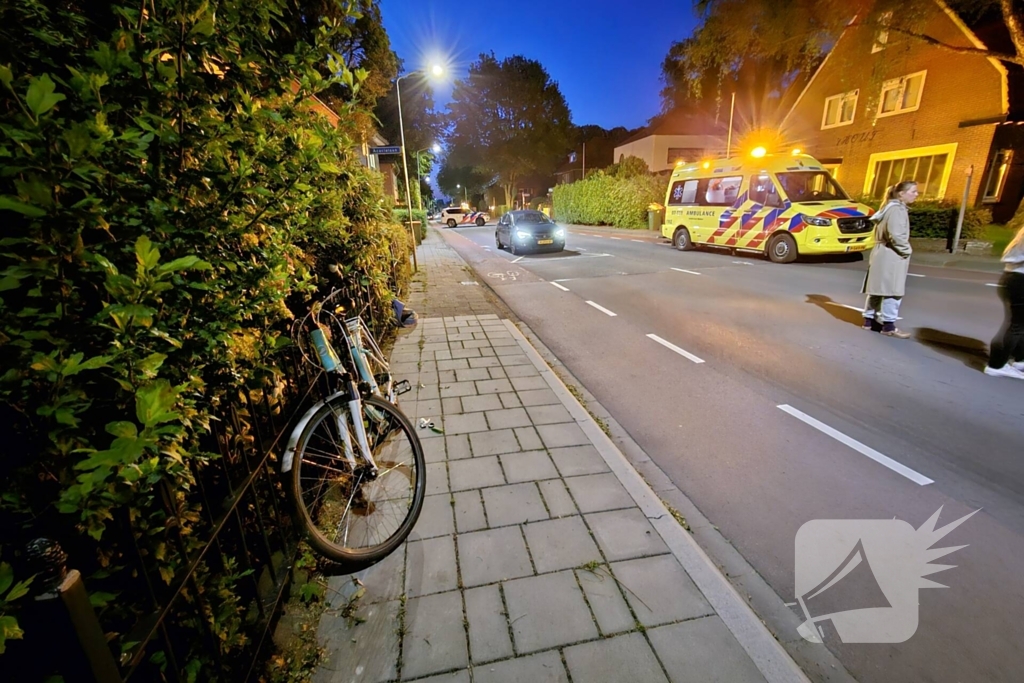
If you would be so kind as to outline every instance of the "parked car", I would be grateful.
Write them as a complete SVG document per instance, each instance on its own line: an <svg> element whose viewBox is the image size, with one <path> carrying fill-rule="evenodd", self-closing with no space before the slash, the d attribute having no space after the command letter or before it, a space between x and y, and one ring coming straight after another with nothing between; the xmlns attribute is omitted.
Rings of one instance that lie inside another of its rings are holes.
<svg viewBox="0 0 1024 683"><path fill-rule="evenodd" d="M534 210L517 210L504 214L496 226L495 235L496 246L500 249L509 248L512 254L518 254L528 251L562 251L565 246L565 231L543 212Z"/></svg>
<svg viewBox="0 0 1024 683"><path fill-rule="evenodd" d="M490 215L486 212L466 210L459 207L447 207L441 211L439 220L450 228L454 228L458 225L469 225L474 224L478 226L483 226L486 222L490 220Z"/></svg>

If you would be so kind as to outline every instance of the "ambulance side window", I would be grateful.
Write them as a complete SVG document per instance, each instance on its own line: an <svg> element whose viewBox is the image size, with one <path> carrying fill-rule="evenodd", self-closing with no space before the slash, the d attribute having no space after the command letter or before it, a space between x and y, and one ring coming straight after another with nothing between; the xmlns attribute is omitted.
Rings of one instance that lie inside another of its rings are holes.
<svg viewBox="0 0 1024 683"><path fill-rule="evenodd" d="M673 185L669 197L668 205L692 205L696 203L698 184L699 181L695 179L676 181Z"/></svg>
<svg viewBox="0 0 1024 683"><path fill-rule="evenodd" d="M782 202L775 185L769 176L765 175L754 175L751 179L749 198L752 201L766 207L782 207Z"/></svg>
<svg viewBox="0 0 1024 683"><path fill-rule="evenodd" d="M706 181L706 189L700 195L702 199L701 205L710 206L728 206L734 204L739 194L739 190L743 180L742 176L731 176L733 177L713 178Z"/></svg>

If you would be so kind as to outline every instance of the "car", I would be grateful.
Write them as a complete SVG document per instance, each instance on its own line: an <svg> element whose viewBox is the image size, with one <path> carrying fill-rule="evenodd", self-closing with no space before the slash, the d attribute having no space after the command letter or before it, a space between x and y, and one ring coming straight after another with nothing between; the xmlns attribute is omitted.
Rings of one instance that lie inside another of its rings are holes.
<svg viewBox="0 0 1024 683"><path fill-rule="evenodd" d="M446 207L440 213L439 220L450 228L454 228L458 225L474 224L479 227L484 226L490 219L490 215L486 212L468 210L460 207Z"/></svg>
<svg viewBox="0 0 1024 683"><path fill-rule="evenodd" d="M508 247L512 254L518 254L530 251L562 251L565 246L565 230L543 212L534 210L516 210L504 214L498 222L495 232L495 244L500 250Z"/></svg>

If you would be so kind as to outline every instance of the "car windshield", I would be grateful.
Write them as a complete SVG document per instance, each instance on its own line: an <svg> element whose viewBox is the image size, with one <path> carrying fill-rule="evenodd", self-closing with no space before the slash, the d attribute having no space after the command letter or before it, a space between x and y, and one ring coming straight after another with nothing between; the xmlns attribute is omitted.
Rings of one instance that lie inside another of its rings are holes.
<svg viewBox="0 0 1024 683"><path fill-rule="evenodd" d="M800 172L777 173L777 177L785 193L791 202L798 203L837 200L848 200L849 196L827 171L802 171Z"/></svg>
<svg viewBox="0 0 1024 683"><path fill-rule="evenodd" d="M525 212L516 215L515 220L517 224L544 224L553 222L547 215L541 212Z"/></svg>

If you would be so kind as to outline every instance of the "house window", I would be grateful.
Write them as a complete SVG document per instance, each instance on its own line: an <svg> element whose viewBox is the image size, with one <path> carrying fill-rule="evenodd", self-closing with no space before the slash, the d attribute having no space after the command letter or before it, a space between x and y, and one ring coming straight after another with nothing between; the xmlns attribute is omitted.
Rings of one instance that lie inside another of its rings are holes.
<svg viewBox="0 0 1024 683"><path fill-rule="evenodd" d="M696 160L703 156L704 150L699 148L668 148L667 155L667 163L673 164L680 161L689 161Z"/></svg>
<svg viewBox="0 0 1024 683"><path fill-rule="evenodd" d="M854 118L859 94L859 90L853 91L830 97L825 100L825 104L821 128L826 129L851 124Z"/></svg>
<svg viewBox="0 0 1024 683"><path fill-rule="evenodd" d="M952 144L882 153L871 155L869 161L869 173L866 179L864 193L879 201L883 200L889 187L901 181L912 180L917 183L920 197L924 199L940 199L944 197L957 145Z"/></svg>
<svg viewBox="0 0 1024 683"><path fill-rule="evenodd" d="M841 168L841 164L822 164L822 168L828 172L832 177L834 179L838 181L839 179L839 169Z"/></svg>
<svg viewBox="0 0 1024 683"><path fill-rule="evenodd" d="M879 102L878 117L888 116L910 111L914 111L919 108L926 74L926 70L883 83Z"/></svg>
<svg viewBox="0 0 1024 683"><path fill-rule="evenodd" d="M889 32L888 28L892 19L892 11L883 13L879 18L878 22L881 27L876 33L873 45L871 50L872 54L879 52L884 49L888 42Z"/></svg>
<svg viewBox="0 0 1024 683"><path fill-rule="evenodd" d="M992 203L997 203L1000 201L1012 157L1012 150L999 150L993 158L990 166L983 196L983 202Z"/></svg>

